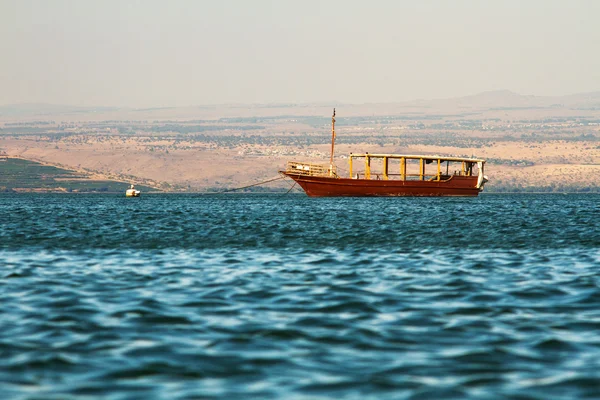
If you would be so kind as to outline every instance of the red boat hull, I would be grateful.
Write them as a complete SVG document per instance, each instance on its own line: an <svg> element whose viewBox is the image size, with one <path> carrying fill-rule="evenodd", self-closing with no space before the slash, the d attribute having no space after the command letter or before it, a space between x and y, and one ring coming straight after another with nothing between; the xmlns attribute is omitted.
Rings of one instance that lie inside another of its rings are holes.
<svg viewBox="0 0 600 400"><path fill-rule="evenodd" d="M477 187L478 176L452 176L448 179L443 181L399 180L378 180L319 177L287 173L282 171L284 175L292 179L302 187L308 196L315 197L327 197L346 196L350 197L379 196L477 196L480 191Z"/></svg>

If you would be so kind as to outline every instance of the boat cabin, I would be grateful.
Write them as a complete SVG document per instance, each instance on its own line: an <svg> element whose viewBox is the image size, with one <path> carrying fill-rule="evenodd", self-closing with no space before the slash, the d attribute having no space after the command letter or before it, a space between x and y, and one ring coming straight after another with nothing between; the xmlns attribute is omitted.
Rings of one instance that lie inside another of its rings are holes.
<svg viewBox="0 0 600 400"><path fill-rule="evenodd" d="M418 155L380 154L351 154L349 156L349 178L354 179L410 180L444 181L449 179L453 176L483 176L485 160L472 158Z"/></svg>

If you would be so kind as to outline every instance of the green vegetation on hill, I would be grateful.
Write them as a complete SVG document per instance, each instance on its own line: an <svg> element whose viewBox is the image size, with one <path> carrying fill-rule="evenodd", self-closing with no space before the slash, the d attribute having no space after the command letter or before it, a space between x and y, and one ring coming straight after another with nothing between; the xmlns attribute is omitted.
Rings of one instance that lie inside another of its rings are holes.
<svg viewBox="0 0 600 400"><path fill-rule="evenodd" d="M77 192L124 192L128 187L129 183L101 180L91 180L88 176L72 171L51 166L43 165L39 163L22 159L12 158L0 159L0 192L5 191L21 190L30 191L54 191ZM135 185L141 191L155 190L149 187Z"/></svg>

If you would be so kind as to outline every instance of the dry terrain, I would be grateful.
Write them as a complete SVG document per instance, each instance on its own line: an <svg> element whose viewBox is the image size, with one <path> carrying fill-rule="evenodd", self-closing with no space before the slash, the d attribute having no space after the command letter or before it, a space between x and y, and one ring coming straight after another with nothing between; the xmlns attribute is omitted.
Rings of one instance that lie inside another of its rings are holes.
<svg viewBox="0 0 600 400"><path fill-rule="evenodd" d="M597 190L600 185L600 93L594 93L554 98L518 95L510 92L492 92L464 98L393 104L346 105L342 104L304 105L229 105L141 110L131 109L80 109L69 107L36 105L0 107L0 154L15 156L94 174L98 177L129 180L172 191L198 191L237 187L274 177L289 159L326 163L329 159L331 107L337 107L336 163L343 172L348 162L344 155L350 152L433 154L472 156L488 159L485 173L490 177L489 190Z"/></svg>

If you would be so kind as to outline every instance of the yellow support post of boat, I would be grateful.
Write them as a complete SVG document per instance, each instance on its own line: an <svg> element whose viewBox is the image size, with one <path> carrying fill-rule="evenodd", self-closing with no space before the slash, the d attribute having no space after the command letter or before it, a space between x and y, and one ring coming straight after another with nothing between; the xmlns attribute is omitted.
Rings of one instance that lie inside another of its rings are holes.
<svg viewBox="0 0 600 400"><path fill-rule="evenodd" d="M388 157L384 157L383 160L383 174L384 180L388 180Z"/></svg>
<svg viewBox="0 0 600 400"><path fill-rule="evenodd" d="M370 179L371 175L370 166L370 158L367 154L367 156L365 156L365 179Z"/></svg>
<svg viewBox="0 0 600 400"><path fill-rule="evenodd" d="M406 180L406 158L402 157L401 156L400 163L400 168L401 180Z"/></svg>
<svg viewBox="0 0 600 400"><path fill-rule="evenodd" d="M419 160L419 179L422 180L424 179L425 169L425 164L423 159L421 157Z"/></svg>
<svg viewBox="0 0 600 400"><path fill-rule="evenodd" d="M331 150L330 165L329 172L329 176L333 176L334 174L334 170L333 161L334 155L335 133L335 117L336 113L335 112L335 108L333 109L332 122L332 137Z"/></svg>
<svg viewBox="0 0 600 400"><path fill-rule="evenodd" d="M439 158L437 161L437 181L440 181L441 179L441 161Z"/></svg>
<svg viewBox="0 0 600 400"><path fill-rule="evenodd" d="M353 173L353 159L352 155L350 155L349 160L349 175L350 179L352 179Z"/></svg>
<svg viewBox="0 0 600 400"><path fill-rule="evenodd" d="M466 175L466 162L463 161L462 164L462 174L463 176Z"/></svg>

